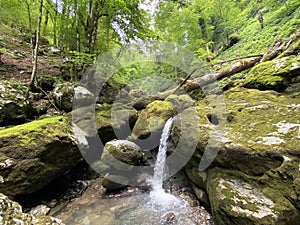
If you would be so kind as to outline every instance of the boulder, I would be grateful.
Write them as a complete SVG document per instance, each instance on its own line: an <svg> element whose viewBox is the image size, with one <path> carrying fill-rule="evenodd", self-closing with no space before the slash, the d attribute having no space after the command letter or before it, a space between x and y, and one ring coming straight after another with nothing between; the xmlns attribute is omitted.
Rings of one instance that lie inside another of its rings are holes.
<svg viewBox="0 0 300 225"><path fill-rule="evenodd" d="M30 110L29 102L27 101L25 97L26 97L27 87L19 82L11 80L12 81L0 81L0 126L14 125L24 123L29 114Z"/></svg>
<svg viewBox="0 0 300 225"><path fill-rule="evenodd" d="M260 224L276 225L281 224L297 224L300 218L300 214L298 210L291 202L282 191L275 188L269 187L264 187L258 183L248 178L242 173L235 171L230 171L218 168L216 168L209 171L209 176L207 185L208 193L209 193L211 206L215 221L218 225L237 224L235 225L251 224L255 225Z"/></svg>
<svg viewBox="0 0 300 225"><path fill-rule="evenodd" d="M82 160L77 144L79 144L71 130L71 124L67 118L61 117L54 117L35 121L21 125L5 129L0 130L0 192L10 196L14 196L20 194L27 194L36 191L50 182L50 181L64 173L77 164Z"/></svg>
<svg viewBox="0 0 300 225"><path fill-rule="evenodd" d="M104 103L111 104L115 101L116 97L119 93L121 89L125 87L125 85L112 78L111 78L107 81L106 81L101 90L99 94L99 97L97 102L102 104Z"/></svg>
<svg viewBox="0 0 300 225"><path fill-rule="evenodd" d="M9 225L12 224L22 224L39 225L43 224L54 225L63 225L62 221L58 219L49 216L41 215L42 214L35 215L24 213L22 212L22 208L18 203L11 200L6 196L0 193L0 223Z"/></svg>
<svg viewBox="0 0 300 225"><path fill-rule="evenodd" d="M156 134L160 132L169 118L177 114L174 106L170 102L166 101L157 100L147 105L146 109L142 111L133 129L132 133L132 137L136 139L145 139L149 137L151 135L156 133Z"/></svg>
<svg viewBox="0 0 300 225"><path fill-rule="evenodd" d="M275 60L263 62L252 68L245 80L244 86L250 88L254 88L262 90L269 90L282 91L287 88L292 79L293 78L299 75L300 71L300 56L296 56L292 55L293 56L289 56L273 59Z"/></svg>
<svg viewBox="0 0 300 225"><path fill-rule="evenodd" d="M71 83L65 83L65 84L57 86L56 86L51 94L55 102L55 105L61 110L66 112L70 112L72 110L74 94L75 94L74 85Z"/></svg>
<svg viewBox="0 0 300 225"><path fill-rule="evenodd" d="M141 165L144 161L144 155L141 151L140 147L134 143L126 140L116 140L106 143L101 159L102 162L111 167L118 170L125 170L125 171L130 169L130 166L137 166Z"/></svg>
<svg viewBox="0 0 300 225"><path fill-rule="evenodd" d="M200 130L196 135L191 132L190 140L193 136L198 135L198 141L196 151L185 168L191 182L208 193L213 214L219 224L295 224L299 219L300 185L299 181L300 147L300 97L291 98L273 91L262 91L251 89L236 88L224 93L224 102L220 102L215 96L210 96L210 106L203 100L197 102L198 125ZM174 122L172 130L172 139L175 145L180 137L182 129L180 124ZM222 193L232 193L229 197L215 196L223 185ZM222 108L218 109L217 105L223 104L225 102L226 110ZM208 163L202 172L201 161ZM185 117L192 123L196 123L195 118ZM251 195L252 199L242 200L246 195ZM265 202L259 202L258 199L264 199Z"/></svg>
<svg viewBox="0 0 300 225"><path fill-rule="evenodd" d="M179 95L171 94L173 95L169 95L165 100L171 103L172 103L175 108L177 112L181 112L186 109L190 107L196 106L195 105L195 101L188 95L187 94Z"/></svg>

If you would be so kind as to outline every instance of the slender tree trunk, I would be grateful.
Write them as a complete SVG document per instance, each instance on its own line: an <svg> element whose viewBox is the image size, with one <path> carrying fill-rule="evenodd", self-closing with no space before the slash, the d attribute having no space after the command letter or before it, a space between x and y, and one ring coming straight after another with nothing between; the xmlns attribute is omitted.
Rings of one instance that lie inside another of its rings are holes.
<svg viewBox="0 0 300 225"><path fill-rule="evenodd" d="M34 36L32 26L32 21L31 14L30 5L28 1L27 0L25 1L27 12L28 18L28 22L30 34L30 39L31 49L32 59L33 61L34 52L34 48L33 44L34 46L33 38Z"/></svg>
<svg viewBox="0 0 300 225"><path fill-rule="evenodd" d="M47 34L47 30L49 18L49 12L50 11L46 10L45 18L43 30L43 35L46 36Z"/></svg>
<svg viewBox="0 0 300 225"><path fill-rule="evenodd" d="M57 24L58 8L58 0L56 0L55 3L55 14L53 20L53 43L56 47L57 45Z"/></svg>
<svg viewBox="0 0 300 225"><path fill-rule="evenodd" d="M41 24L42 20L43 4L43 0L40 0L39 15L37 27L36 36L35 47L34 51L34 55L33 60L34 58L33 67L30 83L29 88L31 91L35 86L36 76L38 56L39 41L40 35Z"/></svg>
<svg viewBox="0 0 300 225"><path fill-rule="evenodd" d="M76 16L75 21L76 19L75 23L76 35L76 51L79 52L81 51L80 40L79 24L79 7L78 0L75 1L75 5L76 11L75 9Z"/></svg>

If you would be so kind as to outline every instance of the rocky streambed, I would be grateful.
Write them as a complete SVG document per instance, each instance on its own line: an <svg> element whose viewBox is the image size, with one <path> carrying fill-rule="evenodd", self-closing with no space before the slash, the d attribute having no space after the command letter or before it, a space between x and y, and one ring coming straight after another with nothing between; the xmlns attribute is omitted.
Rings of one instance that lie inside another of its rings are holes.
<svg viewBox="0 0 300 225"><path fill-rule="evenodd" d="M289 85L290 72L295 86L298 78L295 74L299 72L299 56L293 57L291 61L286 58L274 62L272 71L265 81L261 75L255 80L256 74L266 69L258 65L251 70L245 82L236 87L222 93L215 92L205 98L193 99L186 94L172 95L165 99L151 98L140 98L139 93L128 92L135 104L126 108L115 107L106 102L98 102L94 118L87 107L80 107L71 113L63 116L42 119L0 130L0 192L4 194L1 198L1 220L13 223L14 215L20 220L35 221L34 217L22 215L18 206L11 202L5 195L12 199L21 194L27 195L35 192L83 161L83 155L92 153L87 149L92 146L93 138L99 135L103 144L116 138L131 142L139 149L135 151L128 151L122 147L118 148L105 147L100 149L91 166L105 176L100 185L113 190L130 186L142 186L145 182L134 168L138 166L146 166L151 172L162 128L168 119L176 114L182 114L172 125L169 138L168 167L187 174L189 185L202 205L211 210L215 223L219 225L236 224L298 224L300 219L300 97L296 94L291 95L266 89L274 89L278 91ZM131 217L143 220L134 213L138 212L143 215L151 209L139 205L148 199L145 193L135 192L135 195L124 195L113 198L103 197L102 188L98 189L94 185L92 191L88 191L80 198L75 200L56 216L70 223L72 215L80 221L95 221L100 218L106 218L109 223L119 223L117 219ZM209 216L201 208L191 203L193 219L204 213L204 222ZM121 186L116 182L102 182L111 175L118 181L122 180ZM109 155L118 160L110 164ZM175 216L169 213L169 217L181 220ZM9 209L8 205L15 207L16 211ZM169 170L170 176L174 175L174 170ZM77 125L74 133L72 122ZM112 111L120 116L111 116ZM153 218L164 219L154 214ZM183 159L173 161L173 157ZM2 101L5 106L10 102ZM133 176L125 177L132 172ZM280 88L272 88L278 84ZM46 216L47 221L52 218Z"/></svg>

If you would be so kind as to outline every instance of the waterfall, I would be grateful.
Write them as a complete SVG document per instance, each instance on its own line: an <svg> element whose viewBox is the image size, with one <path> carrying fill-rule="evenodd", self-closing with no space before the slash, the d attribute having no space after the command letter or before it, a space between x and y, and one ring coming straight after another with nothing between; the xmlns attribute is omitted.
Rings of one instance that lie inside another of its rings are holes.
<svg viewBox="0 0 300 225"><path fill-rule="evenodd" d="M166 163L167 150L168 144L168 140L171 130L172 124L174 119L172 116L166 123L163 129L163 130L160 141L159 149L154 169L154 175L152 179L152 190L150 194L152 205L157 206L157 205L162 206L163 210L167 210L181 203L182 202L173 195L166 193L163 188L164 174L165 176L166 167L165 163Z"/></svg>
<svg viewBox="0 0 300 225"><path fill-rule="evenodd" d="M163 129L163 130L160 141L159 150L157 156L157 158L154 169L154 174L152 183L153 187L153 191L158 191L163 189L163 184L165 168L166 156L168 144L168 139L171 131L171 127L173 122L173 118L171 117L166 123Z"/></svg>

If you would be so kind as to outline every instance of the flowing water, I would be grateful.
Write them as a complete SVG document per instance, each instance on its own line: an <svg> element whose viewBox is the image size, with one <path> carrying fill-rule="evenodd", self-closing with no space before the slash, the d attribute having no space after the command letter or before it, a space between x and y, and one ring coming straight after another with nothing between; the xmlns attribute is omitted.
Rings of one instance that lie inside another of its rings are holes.
<svg viewBox="0 0 300 225"><path fill-rule="evenodd" d="M179 190L169 193L162 188L166 170L165 165L168 144L168 140L170 133L173 120L173 117L166 122L160 141L160 144L155 165L153 178L151 179L152 185L152 189L150 193L142 192L137 189L129 189L121 194L117 195L106 196L104 192L101 188L101 180L96 180L82 196L67 205L64 210L57 215L53 215L63 220L66 225L156 225L162 225L166 224L181 225L212 225L211 216L203 207L199 206L196 200L192 194Z"/></svg>

